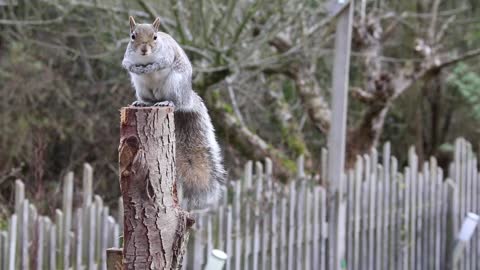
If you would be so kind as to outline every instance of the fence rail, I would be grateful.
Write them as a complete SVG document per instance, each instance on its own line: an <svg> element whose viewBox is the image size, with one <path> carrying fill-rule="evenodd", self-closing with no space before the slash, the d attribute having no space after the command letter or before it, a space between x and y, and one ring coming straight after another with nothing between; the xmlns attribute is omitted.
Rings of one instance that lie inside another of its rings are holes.
<svg viewBox="0 0 480 270"><path fill-rule="evenodd" d="M454 160L450 166L448 176L444 174L434 158L420 165L413 148L409 150L408 166L400 170L396 159L390 155L390 144L386 143L380 153L374 150L370 154L358 158L355 168L347 173L341 180L341 191L347 206L346 232L345 236L346 252L345 269L446 269L454 238L467 212L480 213L480 179L475 155L470 144L461 138L455 142ZM223 198L217 209L195 213L197 222L191 236L184 264L186 269L201 270L206 262L206 255L214 248L224 249L229 256L225 269L281 269L327 269L329 261L328 254L329 226L340 226L328 221L325 189L303 174L303 158L297 161L298 173L296 180L284 185L272 179L272 162L247 162L242 180L228 182ZM67 174L63 182L63 210L57 209L54 220L41 215L25 196L23 182L15 181L15 211L8 222L8 231L0 231L0 269L67 269L105 269L105 250L109 247L120 247L121 217L113 217L99 196L92 194L92 167L85 165L83 175L82 206L76 209L72 209L73 183L73 173ZM476 232L468 244L459 270L478 269L480 250L480 234ZM328 163L323 159L322 172ZM123 204L119 202L119 214Z"/></svg>

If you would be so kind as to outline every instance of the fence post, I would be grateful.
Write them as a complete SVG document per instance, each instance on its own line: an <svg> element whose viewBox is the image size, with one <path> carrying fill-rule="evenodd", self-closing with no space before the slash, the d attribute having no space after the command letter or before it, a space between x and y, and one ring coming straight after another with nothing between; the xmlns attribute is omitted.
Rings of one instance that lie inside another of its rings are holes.
<svg viewBox="0 0 480 270"><path fill-rule="evenodd" d="M187 212L179 208L175 178L175 140L173 107L124 107L121 111L121 121L119 155L119 167L120 183L124 206L124 230L123 269L180 269L188 240L188 229L193 225L194 221Z"/></svg>
<svg viewBox="0 0 480 270"><path fill-rule="evenodd" d="M354 0L336 0L337 5L344 5L339 7L346 7L345 10L340 11L336 27L335 46L334 65L332 77L332 114L331 125L328 137L328 169L327 173L328 211L328 218L329 234L328 238L329 246L328 250L329 264L328 269L332 270L347 269L346 260L346 202L345 191L341 189L344 181L345 148L346 132L346 124L348 97L350 59L352 27L354 6Z"/></svg>

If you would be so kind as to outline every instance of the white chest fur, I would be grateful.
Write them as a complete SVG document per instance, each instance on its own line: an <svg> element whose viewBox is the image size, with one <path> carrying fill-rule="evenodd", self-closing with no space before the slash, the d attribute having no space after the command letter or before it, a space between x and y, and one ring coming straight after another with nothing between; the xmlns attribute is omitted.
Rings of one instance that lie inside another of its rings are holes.
<svg viewBox="0 0 480 270"><path fill-rule="evenodd" d="M146 74L137 74L131 73L132 81L134 85L136 92L137 96L143 100L148 101L160 101L165 99L168 94L164 86L167 79L171 72L171 68L167 68L152 73Z"/></svg>

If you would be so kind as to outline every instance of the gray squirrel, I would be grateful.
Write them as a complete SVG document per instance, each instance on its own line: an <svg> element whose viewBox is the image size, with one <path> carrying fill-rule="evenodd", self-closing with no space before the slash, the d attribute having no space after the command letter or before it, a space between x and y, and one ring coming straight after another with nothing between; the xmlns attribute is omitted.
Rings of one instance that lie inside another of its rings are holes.
<svg viewBox="0 0 480 270"><path fill-rule="evenodd" d="M216 140L212 123L206 107L200 96L192 88L192 66L187 56L181 47L170 35L158 31L160 24L159 17L151 24L137 24L132 16L130 19L130 41L128 45L121 65L129 71L132 83L135 89L137 100L131 105L136 106L171 106L175 107L174 114L176 145L176 174L185 200L189 208L203 208L216 203L220 196L225 177L225 173L219 146Z"/></svg>

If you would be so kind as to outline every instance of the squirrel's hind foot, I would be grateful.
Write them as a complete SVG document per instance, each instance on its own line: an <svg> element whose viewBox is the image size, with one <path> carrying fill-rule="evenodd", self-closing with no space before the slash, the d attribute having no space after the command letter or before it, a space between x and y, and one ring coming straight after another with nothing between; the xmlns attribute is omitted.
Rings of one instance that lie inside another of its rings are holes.
<svg viewBox="0 0 480 270"><path fill-rule="evenodd" d="M152 103L151 103L140 101L136 100L138 101L133 102L131 105L131 106L138 107L147 107L152 106Z"/></svg>
<svg viewBox="0 0 480 270"><path fill-rule="evenodd" d="M175 107L175 106L174 102L170 101L161 101L163 102L158 102L154 104L154 106L163 107Z"/></svg>

